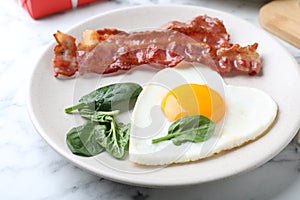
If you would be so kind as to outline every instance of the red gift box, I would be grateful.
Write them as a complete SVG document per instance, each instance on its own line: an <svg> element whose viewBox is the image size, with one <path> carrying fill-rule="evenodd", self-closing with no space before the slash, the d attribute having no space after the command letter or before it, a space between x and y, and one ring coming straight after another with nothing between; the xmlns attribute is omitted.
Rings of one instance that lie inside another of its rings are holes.
<svg viewBox="0 0 300 200"><path fill-rule="evenodd" d="M21 0L21 5L25 8L32 18L37 19L47 15L51 14L70 9L75 8L78 6L88 3L96 1L97 0L41 0Z"/></svg>

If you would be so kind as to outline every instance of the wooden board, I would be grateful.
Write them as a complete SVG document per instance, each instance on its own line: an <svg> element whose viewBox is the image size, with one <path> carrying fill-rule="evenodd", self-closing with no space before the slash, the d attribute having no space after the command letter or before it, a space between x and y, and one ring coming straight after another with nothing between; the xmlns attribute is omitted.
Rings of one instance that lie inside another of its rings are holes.
<svg viewBox="0 0 300 200"><path fill-rule="evenodd" d="M300 8L297 0L275 0L263 6L260 10L259 21L262 27L268 31L284 40L297 47L300 48Z"/></svg>

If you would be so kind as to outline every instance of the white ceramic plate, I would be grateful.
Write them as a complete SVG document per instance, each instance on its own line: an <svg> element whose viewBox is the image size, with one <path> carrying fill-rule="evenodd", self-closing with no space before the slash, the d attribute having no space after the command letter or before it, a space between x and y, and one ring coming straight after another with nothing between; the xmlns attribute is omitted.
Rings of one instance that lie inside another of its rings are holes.
<svg viewBox="0 0 300 200"><path fill-rule="evenodd" d="M69 151L65 141L66 134L69 129L82 123L80 116L64 114L64 108L76 102L83 95L95 89L98 85L122 81L134 80L142 84L151 78L156 71L150 68L139 70L123 75L104 77L97 75L62 80L54 78L51 65L54 43L44 52L36 66L31 78L28 106L32 121L37 130L46 141L60 154L78 166L105 178L123 183L153 187L189 185L206 182L231 176L257 167L268 161L283 149L291 140L299 127L300 119L300 79L299 66L288 52L266 33L262 30L241 19L226 13L199 7L167 5L169 6L156 6L136 7L118 10L103 14L83 22L71 29L68 33L79 38L85 29L98 29L106 27L128 30L138 30L157 27L171 20L179 20L184 21L189 20L198 15L206 14L223 20L231 37L232 42L244 45L259 42L258 50L263 60L263 75L254 77L244 76L229 77L224 79L229 84L255 87L265 91L274 98L279 107L279 114L276 122L273 127L265 136L254 142L226 154L201 161L183 165L173 165L163 168L152 168L137 166L127 160L119 161L112 158L104 152L97 157L87 158L74 155ZM120 117L124 119L130 117L130 113Z"/></svg>

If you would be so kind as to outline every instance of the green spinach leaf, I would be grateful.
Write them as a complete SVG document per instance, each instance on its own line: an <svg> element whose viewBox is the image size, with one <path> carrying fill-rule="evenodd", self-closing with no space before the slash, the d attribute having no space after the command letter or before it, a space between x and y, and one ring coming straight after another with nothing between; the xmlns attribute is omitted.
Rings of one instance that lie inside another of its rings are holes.
<svg viewBox="0 0 300 200"><path fill-rule="evenodd" d="M69 148L73 153L77 155L88 156L94 156L100 153L105 150L111 155L116 158L120 159L124 158L128 149L129 143L129 132L130 124L126 125L122 123L117 123L115 120L113 115L107 115L110 114L117 114L114 112L103 112L93 111L93 113L89 113L90 111L86 110L83 116L91 120L84 125L74 128L69 131L67 135L67 144Z"/></svg>
<svg viewBox="0 0 300 200"><path fill-rule="evenodd" d="M102 145L109 154L118 159L120 159L124 158L128 149L129 143L129 125L125 125L121 123L117 124L113 119L110 124L110 128L107 132L106 138L103 139Z"/></svg>
<svg viewBox="0 0 300 200"><path fill-rule="evenodd" d="M128 150L129 142L129 133L130 125L116 122L115 117L120 111L129 110L134 106L138 96L142 90L141 86L135 83L117 83L102 87L84 96L80 99L78 104L65 109L65 113L70 113L75 110L78 110L80 115L89 121L86 124L72 129L68 132L66 140L68 146L73 153L77 155L88 156L93 156L98 154L105 150L114 157L118 159L124 158Z"/></svg>
<svg viewBox="0 0 300 200"><path fill-rule="evenodd" d="M115 116L119 114L119 110L109 111L95 111L88 108L82 108L84 109L79 109L79 112L81 116L82 117L94 122L107 122L106 116Z"/></svg>
<svg viewBox="0 0 300 200"><path fill-rule="evenodd" d="M104 149L100 143L99 138L99 136L105 134L106 130L106 126L91 122L87 122L87 123L81 126L73 128L67 133L67 135L66 139L67 145L73 154L84 156L93 156L98 154L105 150Z"/></svg>
<svg viewBox="0 0 300 200"><path fill-rule="evenodd" d="M172 140L173 144L178 145L176 146L180 145L185 142L191 142L195 143L202 142L208 139L213 135L215 127L215 123L213 122L209 119L204 116L200 115L195 115L193 116L189 116L183 117L177 120L171 124L168 130L168 134L165 136L151 140L153 144L164 141L168 140Z"/></svg>
<svg viewBox="0 0 300 200"><path fill-rule="evenodd" d="M79 100L79 104L66 108L65 111L67 113L71 113L72 111L86 107L90 108L92 110L101 111L105 111L118 110L122 111L131 109L134 106L138 96L142 90L142 87L138 84L129 82L127 83L117 83L98 88L98 89L84 96Z"/></svg>

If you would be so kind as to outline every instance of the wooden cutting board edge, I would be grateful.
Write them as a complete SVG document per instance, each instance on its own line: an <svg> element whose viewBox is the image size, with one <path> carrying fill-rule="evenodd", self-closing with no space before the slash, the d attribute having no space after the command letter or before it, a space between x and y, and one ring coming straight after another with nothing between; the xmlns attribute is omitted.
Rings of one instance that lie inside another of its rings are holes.
<svg viewBox="0 0 300 200"><path fill-rule="evenodd" d="M300 8L297 0L275 0L265 5L260 9L259 16L259 22L262 27L268 31L300 49Z"/></svg>

